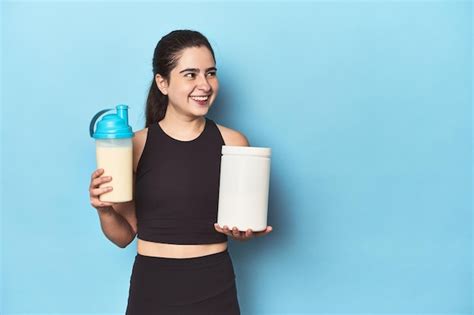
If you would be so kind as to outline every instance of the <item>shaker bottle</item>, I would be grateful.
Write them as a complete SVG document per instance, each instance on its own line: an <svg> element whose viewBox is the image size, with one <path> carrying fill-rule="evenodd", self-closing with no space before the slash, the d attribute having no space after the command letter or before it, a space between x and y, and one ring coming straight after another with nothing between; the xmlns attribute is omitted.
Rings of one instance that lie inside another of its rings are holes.
<svg viewBox="0 0 474 315"><path fill-rule="evenodd" d="M220 227L227 225L230 229L235 226L241 231L252 229L252 231L262 231L266 229L267 225L268 200L269 190L271 148L252 147L242 146L227 146L223 145L222 150L219 189L218 208L218 223Z"/></svg>
<svg viewBox="0 0 474 315"><path fill-rule="evenodd" d="M94 131L95 124L98 118L105 113L114 109L106 109L99 112L92 118L90 125L90 136L96 139L96 156L97 168L104 169L103 176L112 176L112 181L100 185L100 187L105 186L112 186L113 190L100 195L98 200L106 202L124 202L131 201L133 197L132 181L133 177L133 147L132 138L134 135L131 128L128 124L128 105L116 105L116 114L109 114L104 116L97 124L96 130Z"/></svg>

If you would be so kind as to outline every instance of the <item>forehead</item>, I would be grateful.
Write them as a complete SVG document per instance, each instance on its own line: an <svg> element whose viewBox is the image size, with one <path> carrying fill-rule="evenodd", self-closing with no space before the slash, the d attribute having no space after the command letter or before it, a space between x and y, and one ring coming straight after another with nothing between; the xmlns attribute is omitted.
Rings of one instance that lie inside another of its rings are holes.
<svg viewBox="0 0 474 315"><path fill-rule="evenodd" d="M182 52L175 69L179 71L188 68L202 68L204 69L215 66L214 60L210 51L207 47L192 47L188 48L185 48Z"/></svg>

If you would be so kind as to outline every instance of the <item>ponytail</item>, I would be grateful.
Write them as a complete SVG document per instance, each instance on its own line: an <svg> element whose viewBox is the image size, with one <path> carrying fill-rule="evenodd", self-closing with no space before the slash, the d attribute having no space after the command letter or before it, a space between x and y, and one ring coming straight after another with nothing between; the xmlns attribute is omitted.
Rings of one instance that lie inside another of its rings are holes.
<svg viewBox="0 0 474 315"><path fill-rule="evenodd" d="M167 107L168 99L167 95L162 94L158 88L154 78L150 87L148 97L146 103L146 119L145 128L147 128L152 124L156 123L161 120L165 117Z"/></svg>

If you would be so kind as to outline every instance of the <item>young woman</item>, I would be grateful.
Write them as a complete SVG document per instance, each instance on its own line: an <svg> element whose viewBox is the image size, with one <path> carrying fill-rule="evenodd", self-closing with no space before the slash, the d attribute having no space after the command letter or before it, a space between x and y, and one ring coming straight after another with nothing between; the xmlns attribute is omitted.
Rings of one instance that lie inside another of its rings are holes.
<svg viewBox="0 0 474 315"><path fill-rule="evenodd" d="M101 176L104 170L98 169L92 175L90 189L91 204L98 212L102 229L107 238L123 249L137 237L137 250L131 276L126 315L169 314L240 314L233 264L227 248L228 236L241 241L270 233L272 229L269 225L265 231L257 233L217 226L217 213L221 150L222 145L249 146L248 141L242 133L217 124L206 116L217 96L219 86L214 52L207 39L199 32L188 30L176 30L163 37L156 46L153 58L153 77L146 105L146 127L135 133L133 140L134 200L126 203L101 203L98 197L114 188L98 186L113 180L109 177Z"/></svg>

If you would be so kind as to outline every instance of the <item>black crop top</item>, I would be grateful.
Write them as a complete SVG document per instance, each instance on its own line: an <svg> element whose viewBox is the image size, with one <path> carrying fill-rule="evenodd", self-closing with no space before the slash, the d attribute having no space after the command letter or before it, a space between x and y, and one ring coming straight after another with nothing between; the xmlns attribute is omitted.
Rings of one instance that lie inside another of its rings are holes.
<svg viewBox="0 0 474 315"><path fill-rule="evenodd" d="M219 243L227 241L227 235L215 231L214 225L217 221L218 197L220 176L221 148L225 143L219 130L213 120L206 118L205 129L196 139L189 141L183 141L172 138L163 131L157 122L149 126L145 145L140 159L137 165L135 187L135 201L137 221L137 237L142 240L165 243L178 244L200 244Z"/></svg>

